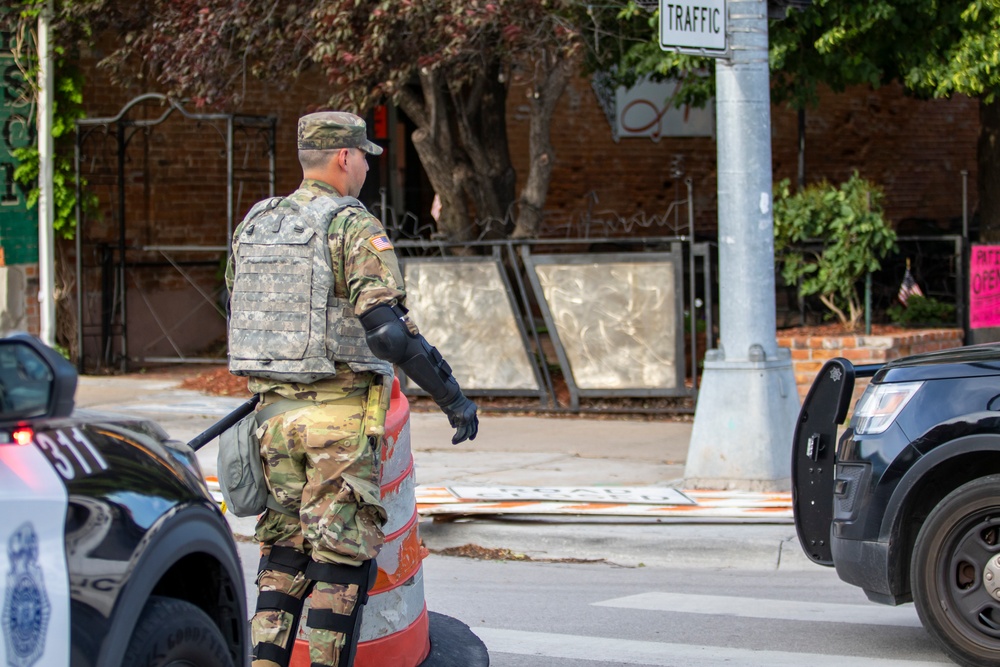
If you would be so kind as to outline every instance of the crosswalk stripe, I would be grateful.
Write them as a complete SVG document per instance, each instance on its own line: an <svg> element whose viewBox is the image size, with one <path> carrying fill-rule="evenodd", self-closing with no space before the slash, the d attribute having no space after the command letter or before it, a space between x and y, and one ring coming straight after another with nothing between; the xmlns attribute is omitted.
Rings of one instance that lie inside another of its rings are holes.
<svg viewBox="0 0 1000 667"><path fill-rule="evenodd" d="M490 653L500 653L584 661L612 662L622 665L639 665L661 667L716 667L738 665L742 667L842 667L846 664L863 664L867 667L954 667L951 663L935 662L917 662L902 660L730 648L643 641L477 627L471 629L486 645Z"/></svg>
<svg viewBox="0 0 1000 667"><path fill-rule="evenodd" d="M659 592L649 592L593 603L597 606L652 611L716 615L720 616L831 623L847 623L912 627L922 627L916 612L912 606L892 607L874 604L864 605L767 599L732 596L716 596Z"/></svg>

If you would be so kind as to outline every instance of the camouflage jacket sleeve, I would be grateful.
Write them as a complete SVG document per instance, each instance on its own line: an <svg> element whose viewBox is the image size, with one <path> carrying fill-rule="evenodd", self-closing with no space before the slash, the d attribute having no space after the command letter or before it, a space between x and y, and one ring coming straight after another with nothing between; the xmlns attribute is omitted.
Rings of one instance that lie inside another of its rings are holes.
<svg viewBox="0 0 1000 667"><path fill-rule="evenodd" d="M405 290L399 263L392 245L379 221L367 212L352 207L342 213L347 219L331 226L331 229L341 228L343 234L342 245L344 261L343 274L348 297L358 315L379 304L402 303L405 298ZM331 236L331 251L335 251L339 241Z"/></svg>

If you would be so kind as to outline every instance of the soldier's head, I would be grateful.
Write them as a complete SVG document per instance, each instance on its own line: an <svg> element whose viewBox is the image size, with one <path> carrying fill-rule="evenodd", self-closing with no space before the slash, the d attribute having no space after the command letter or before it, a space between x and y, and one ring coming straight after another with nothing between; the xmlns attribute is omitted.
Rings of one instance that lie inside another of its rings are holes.
<svg viewBox="0 0 1000 667"><path fill-rule="evenodd" d="M334 186L342 195L358 196L364 183L368 169L367 154L380 155L383 149L367 139L365 122L358 116L345 112L319 112L303 116L298 122L298 157L305 177L320 180Z"/></svg>

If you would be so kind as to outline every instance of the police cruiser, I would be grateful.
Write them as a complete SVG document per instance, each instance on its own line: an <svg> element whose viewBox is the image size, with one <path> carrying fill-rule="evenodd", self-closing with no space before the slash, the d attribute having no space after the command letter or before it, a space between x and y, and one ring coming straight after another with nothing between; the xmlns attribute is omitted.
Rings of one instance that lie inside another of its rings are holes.
<svg viewBox="0 0 1000 667"><path fill-rule="evenodd" d="M0 338L0 627L0 664L12 667L154 667L177 664L201 667L243 666L247 663L248 629L242 570L231 531L207 488L191 447L169 438L160 426L147 420L73 409L77 375L71 363L27 333Z"/></svg>
<svg viewBox="0 0 1000 667"><path fill-rule="evenodd" d="M819 564L834 567L842 581L861 587L871 601L893 605L913 601L924 627L954 661L962 665L1000 666L1000 345L993 343L904 357L883 365L857 366L842 358L827 361L804 400L794 437L792 471L793 503L798 537L808 558ZM871 378L848 421L857 378Z"/></svg>

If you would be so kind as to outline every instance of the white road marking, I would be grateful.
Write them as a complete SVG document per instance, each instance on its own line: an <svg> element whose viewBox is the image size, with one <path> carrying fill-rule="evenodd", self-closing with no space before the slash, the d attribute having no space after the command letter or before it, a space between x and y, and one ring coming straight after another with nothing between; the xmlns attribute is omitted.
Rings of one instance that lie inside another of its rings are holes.
<svg viewBox="0 0 1000 667"><path fill-rule="evenodd" d="M597 606L653 611L715 615L721 616L830 623L847 623L912 627L922 627L913 605L895 607L874 604L863 605L766 599L731 596L715 596L658 592L650 592L593 603Z"/></svg>
<svg viewBox="0 0 1000 667"><path fill-rule="evenodd" d="M473 631L486 645L490 653L504 653L583 661L613 662L620 665L639 665L661 667L772 667L842 667L846 664L863 664L867 667L954 667L952 663L936 662L917 662L859 656L829 655L679 644L511 630L475 626Z"/></svg>

